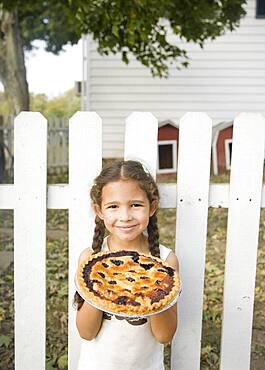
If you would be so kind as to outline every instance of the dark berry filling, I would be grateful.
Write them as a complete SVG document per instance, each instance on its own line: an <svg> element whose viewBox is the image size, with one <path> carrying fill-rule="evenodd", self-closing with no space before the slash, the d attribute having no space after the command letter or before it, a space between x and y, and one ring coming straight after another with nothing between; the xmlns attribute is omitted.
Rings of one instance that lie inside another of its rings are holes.
<svg viewBox="0 0 265 370"><path fill-rule="evenodd" d="M164 290L160 289L155 289L154 292L153 291L150 297L151 299L151 304L156 303L154 302L158 302L167 294Z"/></svg>
<svg viewBox="0 0 265 370"><path fill-rule="evenodd" d="M151 268L155 265L151 263L149 264L140 264L140 266L146 270L152 269Z"/></svg>
<svg viewBox="0 0 265 370"><path fill-rule="evenodd" d="M128 304L134 306L140 306L140 303L135 301L129 301Z"/></svg>
<svg viewBox="0 0 265 370"><path fill-rule="evenodd" d="M114 302L120 305L125 305L129 299L129 297L127 296L121 296L117 298Z"/></svg>
<svg viewBox="0 0 265 370"><path fill-rule="evenodd" d="M129 277L126 279L130 282L134 282L136 280L134 278L130 277Z"/></svg>
<svg viewBox="0 0 265 370"><path fill-rule="evenodd" d="M139 259L139 256L137 252L133 252L135 253L132 257L133 262L138 263Z"/></svg>
<svg viewBox="0 0 265 370"><path fill-rule="evenodd" d="M168 273L168 275L172 277L173 275L174 277L175 270L172 268L168 266L167 265L166 269Z"/></svg>
<svg viewBox="0 0 265 370"><path fill-rule="evenodd" d="M124 262L120 260L112 260L111 258L111 262L117 266L119 266L123 264Z"/></svg>
<svg viewBox="0 0 265 370"><path fill-rule="evenodd" d="M99 275L103 278L105 278L105 274L102 272L98 272Z"/></svg>

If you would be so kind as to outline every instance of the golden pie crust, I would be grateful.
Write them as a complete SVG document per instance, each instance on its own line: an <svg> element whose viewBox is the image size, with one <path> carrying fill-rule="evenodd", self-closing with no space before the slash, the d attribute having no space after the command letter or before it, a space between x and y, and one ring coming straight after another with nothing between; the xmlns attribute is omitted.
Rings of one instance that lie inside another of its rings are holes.
<svg viewBox="0 0 265 370"><path fill-rule="evenodd" d="M128 315L143 315L160 311L175 300L180 291L180 282L179 277L176 271L166 263L158 258L150 255L140 254L135 251L122 251L113 252L102 252L92 255L79 266L76 277L77 288L84 300L101 309L113 313L122 313Z"/></svg>

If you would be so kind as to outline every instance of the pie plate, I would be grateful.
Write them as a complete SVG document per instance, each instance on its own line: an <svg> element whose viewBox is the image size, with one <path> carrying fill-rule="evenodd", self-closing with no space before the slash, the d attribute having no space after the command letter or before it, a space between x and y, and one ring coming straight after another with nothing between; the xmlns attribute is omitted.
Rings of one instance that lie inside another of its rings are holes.
<svg viewBox="0 0 265 370"><path fill-rule="evenodd" d="M84 297L79 287L78 282L76 276L75 279L75 283L77 291L79 294L84 300L86 302L92 306L109 314L121 317L130 318L136 318L134 319L148 317L165 311L171 307L177 302L180 295L182 291L181 284L181 280L180 283L180 287L174 299L169 303L160 309L152 312L149 312L145 314L134 314L117 312L111 311L101 307L93 302L89 301L88 299Z"/></svg>

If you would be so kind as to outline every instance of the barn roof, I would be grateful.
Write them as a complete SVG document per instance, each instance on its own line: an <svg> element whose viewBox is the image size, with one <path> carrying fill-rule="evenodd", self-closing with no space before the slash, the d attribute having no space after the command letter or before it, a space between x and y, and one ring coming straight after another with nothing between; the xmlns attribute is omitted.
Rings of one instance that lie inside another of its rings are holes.
<svg viewBox="0 0 265 370"><path fill-rule="evenodd" d="M223 121L213 126L213 132L212 130L213 138L217 132L225 129L233 125L233 121Z"/></svg>
<svg viewBox="0 0 265 370"><path fill-rule="evenodd" d="M180 128L179 127L178 123L175 122L169 119L161 121L158 123L158 127L160 128L167 125L170 125L176 128Z"/></svg>
<svg viewBox="0 0 265 370"><path fill-rule="evenodd" d="M215 124L213 124L212 133L212 137L214 138L216 133L229 127L233 125L233 121L223 121ZM167 119L162 121L161 120L158 124L159 129L160 128L166 126L166 125L170 125L176 128L179 128L179 122L175 122L169 119Z"/></svg>

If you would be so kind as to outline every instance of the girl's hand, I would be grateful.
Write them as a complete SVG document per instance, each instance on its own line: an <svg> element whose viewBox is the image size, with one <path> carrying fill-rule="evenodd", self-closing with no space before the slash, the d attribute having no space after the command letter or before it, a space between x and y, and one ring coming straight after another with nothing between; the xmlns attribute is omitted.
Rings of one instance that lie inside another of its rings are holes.
<svg viewBox="0 0 265 370"><path fill-rule="evenodd" d="M149 317L151 328L152 333L158 342L165 344L171 341L176 331L177 327L177 303L167 310L161 313ZM175 254L171 252L168 257L166 261L168 264L178 272L179 272L179 265L178 260Z"/></svg>

